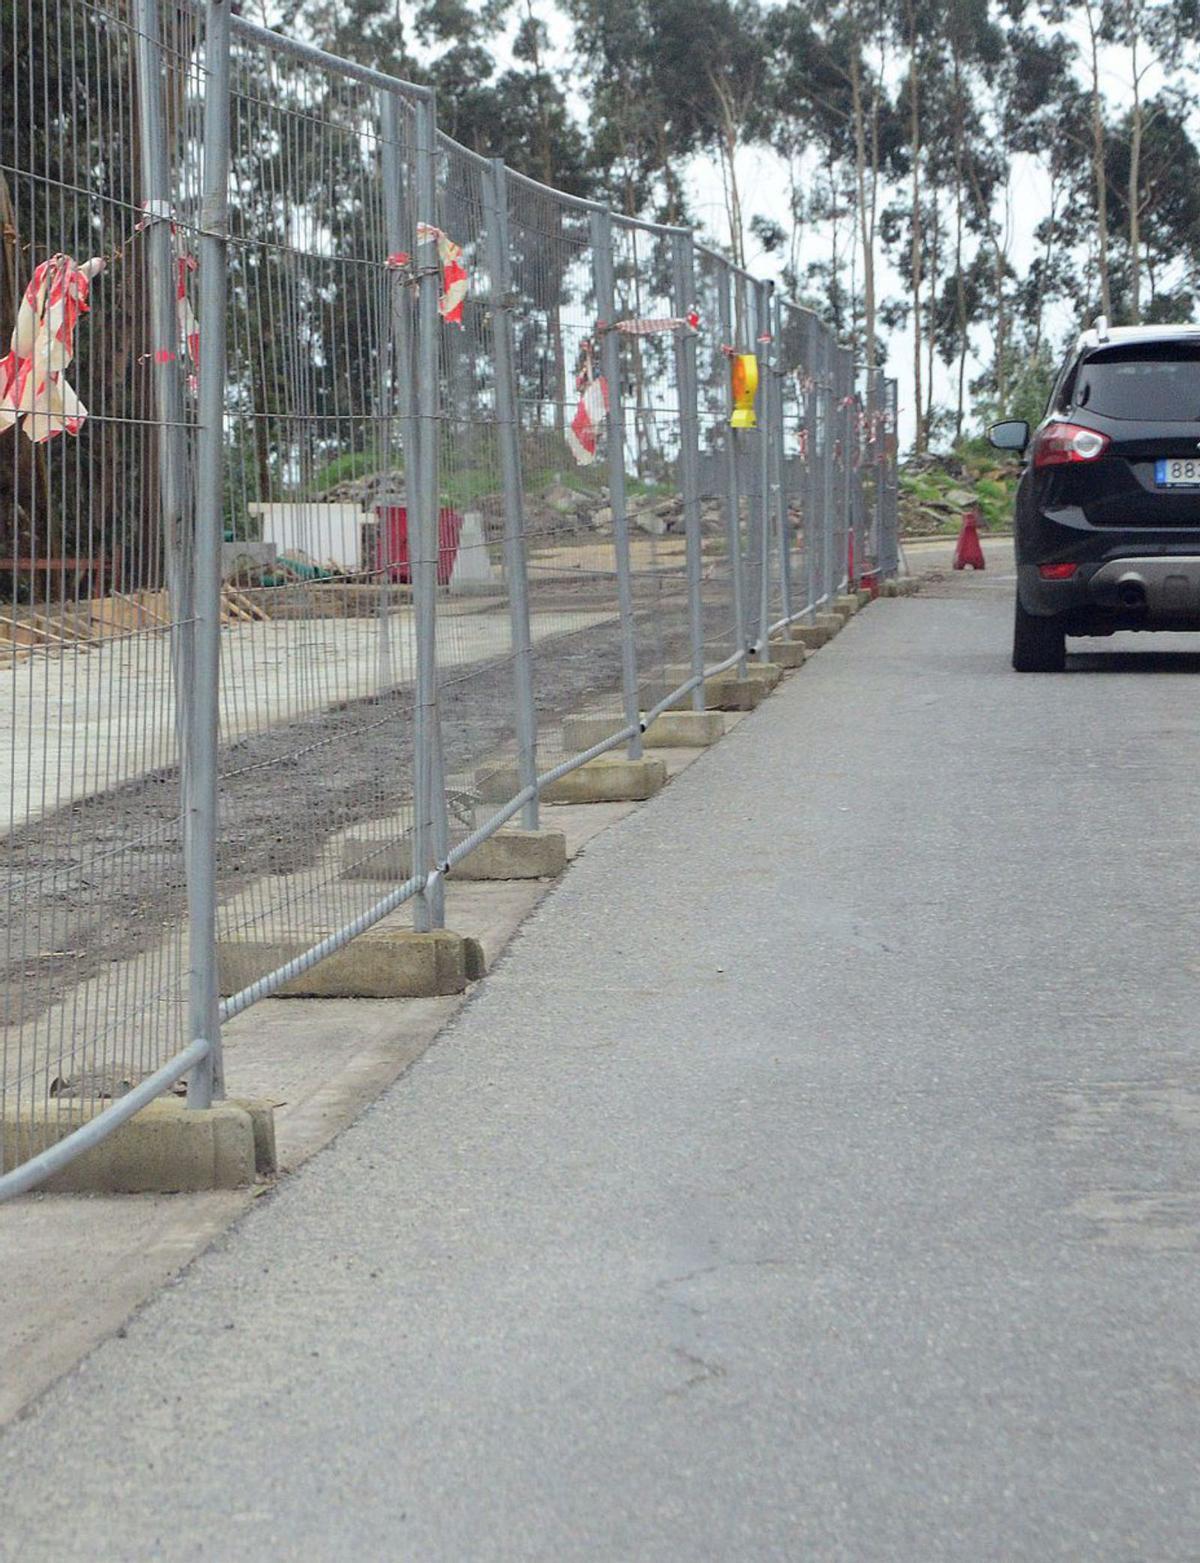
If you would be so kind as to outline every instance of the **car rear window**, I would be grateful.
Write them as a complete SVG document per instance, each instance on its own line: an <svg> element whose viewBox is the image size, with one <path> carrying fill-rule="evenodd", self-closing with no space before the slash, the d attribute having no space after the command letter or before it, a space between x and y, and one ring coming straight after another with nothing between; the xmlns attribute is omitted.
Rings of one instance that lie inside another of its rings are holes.
<svg viewBox="0 0 1200 1563"><path fill-rule="evenodd" d="M1200 341L1118 345L1093 353L1081 363L1069 392L1071 404L1112 418L1159 422L1200 422Z"/></svg>

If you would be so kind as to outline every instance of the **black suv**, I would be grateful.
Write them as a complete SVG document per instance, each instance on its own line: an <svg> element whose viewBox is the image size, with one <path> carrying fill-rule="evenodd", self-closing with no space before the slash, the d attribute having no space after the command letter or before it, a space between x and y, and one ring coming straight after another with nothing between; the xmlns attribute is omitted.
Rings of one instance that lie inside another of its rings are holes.
<svg viewBox="0 0 1200 1563"><path fill-rule="evenodd" d="M1118 630L1200 630L1200 326L1110 328L1101 320L1081 337L1057 378L1044 419L1031 436L1027 423L1012 421L993 424L988 437L996 448L1028 452L1015 501L1015 549L1017 572L1013 665L1020 672L1063 670L1066 635L1106 635Z"/></svg>

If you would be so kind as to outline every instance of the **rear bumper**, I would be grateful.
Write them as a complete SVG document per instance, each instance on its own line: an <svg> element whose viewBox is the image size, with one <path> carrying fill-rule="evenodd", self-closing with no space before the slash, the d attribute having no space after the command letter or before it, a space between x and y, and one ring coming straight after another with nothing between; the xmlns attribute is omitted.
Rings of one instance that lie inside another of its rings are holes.
<svg viewBox="0 0 1200 1563"><path fill-rule="evenodd" d="M1024 610L1041 616L1064 615L1107 628L1200 628L1200 554L1130 555L1079 565L1075 575L1066 580L1044 580L1036 564L1018 566L1018 589Z"/></svg>

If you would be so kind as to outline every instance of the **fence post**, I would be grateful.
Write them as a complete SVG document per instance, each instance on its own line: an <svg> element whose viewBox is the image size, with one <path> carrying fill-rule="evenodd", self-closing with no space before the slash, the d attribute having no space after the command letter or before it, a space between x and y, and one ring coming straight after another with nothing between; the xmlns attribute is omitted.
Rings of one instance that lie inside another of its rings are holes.
<svg viewBox="0 0 1200 1563"><path fill-rule="evenodd" d="M440 298L441 284L435 236L417 240L418 297L415 366L417 381L418 460L416 502L409 492L409 553L416 627L416 702L414 716L414 803L413 872L425 876L446 857L448 830L438 742L436 602L439 525ZM417 221L436 226L436 111L431 92L416 103L415 212ZM414 927L423 932L444 925L444 883L440 875L432 887L426 886L414 901Z"/></svg>
<svg viewBox="0 0 1200 1563"><path fill-rule="evenodd" d="M132 16L136 37L137 135L146 226L145 235L150 302L154 398L158 424L157 437L158 483L165 568L173 623L171 642L176 705L175 722L183 768L187 768L188 707L192 686L192 587L184 533L184 492L187 479L176 298L176 261L172 231L171 186L163 102L164 59L160 38L158 0L135 0Z"/></svg>
<svg viewBox="0 0 1200 1563"><path fill-rule="evenodd" d="M856 435L855 403L853 373L853 359L849 349L839 347L840 376L839 399L843 416L843 453L842 490L843 536L840 571L844 573L847 590L854 591L855 582L850 577L850 545L854 533L855 509L853 501L854 450Z"/></svg>
<svg viewBox="0 0 1200 1563"><path fill-rule="evenodd" d="M733 602L735 643L739 658L736 666L739 680L747 679L745 608L741 550L740 494L738 478L737 443L730 419L734 410L732 382L727 376L728 392L728 414L725 421L724 442L726 461L726 507L727 543L730 565ZM721 269L721 284L718 291L720 327L724 342L736 351L738 323L735 318L732 294L734 284L731 269L722 262Z"/></svg>
<svg viewBox="0 0 1200 1563"><path fill-rule="evenodd" d="M805 431L803 508L804 580L805 605L812 621L815 617L818 594L818 566L819 530L817 517L819 482L818 425L816 391L816 346L818 321L807 311L804 316L802 361L803 371L800 383L801 405Z"/></svg>
<svg viewBox="0 0 1200 1563"><path fill-rule="evenodd" d="M702 589L702 535L699 492L699 432L697 358L697 340L691 329L677 328L675 340L676 387L679 407L680 471L685 527L692 677L702 678L704 668L704 635ZM695 306L694 243L691 231L681 230L672 235L672 259L674 308L676 316L684 319ZM702 681L692 690L692 710L701 711L706 708Z"/></svg>
<svg viewBox="0 0 1200 1563"><path fill-rule="evenodd" d="M486 247L490 279L495 365L496 420L503 492L505 569L508 586L510 622L514 659L515 708L519 782L521 790L535 785L537 773L537 735L525 541L525 510L521 464L511 306L511 256L509 235L507 170L502 158L492 159L489 176L484 179ZM539 827L539 801L535 792L522 809L522 824L527 830Z"/></svg>
<svg viewBox="0 0 1200 1563"><path fill-rule="evenodd" d="M836 398L834 373L835 345L827 327L823 336L823 383L822 390L825 408L824 427L824 465L823 482L824 504L822 557L823 571L822 602L828 604L834 594L835 550L834 462L836 417Z"/></svg>
<svg viewBox="0 0 1200 1563"><path fill-rule="evenodd" d="M625 482L625 442L619 337L613 328L615 309L611 215L606 209L592 212L590 222L594 280L603 372L608 386L608 413L607 460L622 643L622 679L625 722L638 728L629 742L629 758L638 759L643 753L636 658L635 629Z"/></svg>
<svg viewBox="0 0 1200 1563"><path fill-rule="evenodd" d="M770 611L771 455L772 433L771 352L772 348L770 320L773 283L759 280L756 284L756 316L758 327L756 349L762 359L762 416L758 424L759 502L759 537L760 585L758 611L758 657L767 661L770 635Z"/></svg>
<svg viewBox="0 0 1200 1563"><path fill-rule="evenodd" d="M412 357L408 291L393 273L389 286L389 318L392 335L392 351L387 355L392 367L395 400L398 404L407 486L411 485L415 470L415 424L412 408ZM412 241L405 228L402 195L403 177L399 152L403 119L395 92L386 91L381 94L381 170L386 244L389 255L403 252ZM395 673L391 640L391 564L389 547L390 530L386 522L377 535L375 568L382 566L378 583L379 607L378 683L381 692L394 686Z"/></svg>
<svg viewBox="0 0 1200 1563"><path fill-rule="evenodd" d="M781 616L786 625L792 620L792 592L786 450L786 431L783 387L786 368L783 358L783 302L776 297L773 301L773 354L769 380L771 399L769 406L771 421L771 437L774 449L774 489L781 592Z"/></svg>
<svg viewBox="0 0 1200 1563"><path fill-rule="evenodd" d="M886 575L896 575L900 569L900 476L897 471L894 445L897 428L897 395L895 391L895 381L885 377L883 383L884 411L880 432L883 451L883 462L880 469L884 492L884 532L888 541Z"/></svg>
<svg viewBox="0 0 1200 1563"><path fill-rule="evenodd" d="M861 582L874 557L874 537L866 499L866 488L864 480L864 464L867 458L868 447L866 439L867 422L865 382L860 390L859 366L852 361L852 382L854 387L855 403L853 410L854 436L853 495L856 524L855 568L857 584Z"/></svg>
<svg viewBox="0 0 1200 1563"><path fill-rule="evenodd" d="M218 791L217 758L219 723L221 547L223 537L225 430L228 193L230 150L230 0L207 0L205 11L205 83L202 202L198 243L200 339L193 565L194 663L190 703L191 729L185 787L188 827L186 841L191 976L189 1005L190 1039L209 1041L209 1054L191 1071L187 1105L203 1109L224 1095L216 947L216 867Z"/></svg>
<svg viewBox="0 0 1200 1563"><path fill-rule="evenodd" d="M884 559L884 511L883 507L884 445L881 432L883 423L882 374L878 368L873 372L868 371L869 393L867 428L868 448L873 451L874 481L871 525L873 534L875 564L881 575Z"/></svg>

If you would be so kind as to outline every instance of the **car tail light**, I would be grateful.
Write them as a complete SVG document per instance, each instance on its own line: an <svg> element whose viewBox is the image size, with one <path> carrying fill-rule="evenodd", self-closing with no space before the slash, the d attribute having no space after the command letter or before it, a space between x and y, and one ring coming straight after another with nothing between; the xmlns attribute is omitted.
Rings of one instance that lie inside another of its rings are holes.
<svg viewBox="0 0 1200 1563"><path fill-rule="evenodd" d="M1111 443L1107 436L1092 429L1066 422L1048 423L1036 438L1033 453L1033 467L1039 469L1055 465L1091 461L1102 455Z"/></svg>
<svg viewBox="0 0 1200 1563"><path fill-rule="evenodd" d="M1042 579L1049 580L1064 580L1072 578L1077 572L1078 566L1074 563L1053 563L1039 565L1039 573Z"/></svg>

